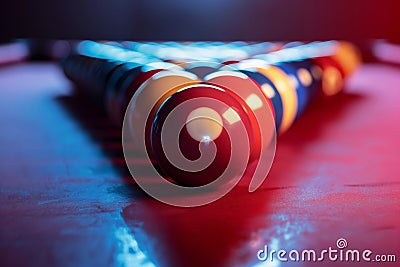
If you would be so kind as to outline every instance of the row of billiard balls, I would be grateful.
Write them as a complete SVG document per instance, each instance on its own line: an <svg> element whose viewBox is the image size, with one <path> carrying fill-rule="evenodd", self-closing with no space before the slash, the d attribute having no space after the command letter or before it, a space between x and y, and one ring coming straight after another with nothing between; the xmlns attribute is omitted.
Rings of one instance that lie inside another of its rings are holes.
<svg viewBox="0 0 400 267"><path fill-rule="evenodd" d="M175 183L186 186L199 186L207 184L215 180L225 172L229 164L243 165L243 154L246 154L246 167L250 161L259 160L262 153L270 148L275 141L275 134L285 132L302 113L312 99L319 94L334 95L342 89L344 80L353 72L359 63L359 58L355 49L352 45L342 42L332 42L301 45L265 54L257 55L252 58L221 63L189 62L174 61L172 55L168 61L146 60L138 54L128 60L121 60L121 53L114 59L111 53L106 57L82 53L70 56L62 63L67 76L103 105L113 120L127 128L135 144L147 152L159 171ZM216 151L212 161L203 168L182 166L175 162L183 158L198 164L203 155L210 155ZM242 169L238 168L231 175L242 174ZM241 155L236 155L233 151L242 151ZM141 53L131 50L126 53Z"/></svg>

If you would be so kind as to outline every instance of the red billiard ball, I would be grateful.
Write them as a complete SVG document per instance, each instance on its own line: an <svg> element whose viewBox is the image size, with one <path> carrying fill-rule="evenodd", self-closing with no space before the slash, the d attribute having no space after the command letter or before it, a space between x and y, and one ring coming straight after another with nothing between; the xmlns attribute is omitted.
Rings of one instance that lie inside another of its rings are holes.
<svg viewBox="0 0 400 267"><path fill-rule="evenodd" d="M321 91L323 95L330 96L334 95L340 92L343 88L344 81L345 77L345 73L340 66L337 61L330 57L317 57L310 60L319 67L321 75Z"/></svg>
<svg viewBox="0 0 400 267"><path fill-rule="evenodd" d="M151 128L151 134L150 151L163 173L179 185L188 186L200 186L208 184L218 179L217 183L225 184L233 178L243 174L247 167L254 137L250 118L244 108L245 103L239 100L229 89L210 84L202 83L200 84L190 85L179 90L164 101L158 110Z"/></svg>
<svg viewBox="0 0 400 267"><path fill-rule="evenodd" d="M251 151L251 160L257 159L262 149L269 146L274 139L275 135L275 129L274 108L270 99L264 95L261 87L243 72L231 70L221 70L210 74L205 77L206 81L223 87L228 89L234 93L233 95L241 99L245 104L244 108L248 114L250 119L254 134L253 146L256 148ZM224 69L228 69L228 67L224 67Z"/></svg>

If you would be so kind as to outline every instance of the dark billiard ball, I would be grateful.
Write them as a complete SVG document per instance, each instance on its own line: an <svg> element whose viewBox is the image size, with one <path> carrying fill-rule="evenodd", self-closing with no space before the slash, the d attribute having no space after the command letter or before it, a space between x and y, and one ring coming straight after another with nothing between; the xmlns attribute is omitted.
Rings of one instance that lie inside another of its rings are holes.
<svg viewBox="0 0 400 267"><path fill-rule="evenodd" d="M107 59L102 59L104 63L103 64L103 65L94 72L93 73L93 77L94 83L96 88L100 88L101 94L101 98L103 102L103 106L104 106L104 102L106 91L110 78L111 78L114 71L124 64L124 62Z"/></svg>
<svg viewBox="0 0 400 267"><path fill-rule="evenodd" d="M104 84L98 83L100 82L102 77L99 77L98 74L107 62L108 61L104 59L94 58L91 62L85 74L85 83L89 94L94 98L101 104L100 100L103 96L104 91L103 93Z"/></svg>
<svg viewBox="0 0 400 267"><path fill-rule="evenodd" d="M296 92L298 105L298 109L296 115L296 120L303 113L309 102L311 98L311 93L308 87L312 84L312 77L308 70L304 69L299 69L291 62L281 62L274 65L285 72L288 76L293 87L295 88ZM300 74L301 76L303 78L300 78Z"/></svg>
<svg viewBox="0 0 400 267"><path fill-rule="evenodd" d="M254 82L258 84L262 93L270 100L273 108L272 108L275 120L276 129L279 129L282 121L283 111L282 99L281 98L277 89L270 79L269 80L266 76L255 70L239 70L251 78Z"/></svg>
<svg viewBox="0 0 400 267"><path fill-rule="evenodd" d="M321 87L321 83L322 73L321 68L317 65L310 59L303 59L299 61L293 61L289 63L296 68L296 75L298 78L301 85L308 88L309 100L313 99L317 94Z"/></svg>
<svg viewBox="0 0 400 267"><path fill-rule="evenodd" d="M249 59L241 62L234 67L243 70L255 70L259 72L268 78L273 84L279 93L280 97L282 101L283 110L282 119L278 132L281 133L285 132L293 123L296 117L298 109L298 101L296 91L288 75L283 71L277 67L270 64L262 60L256 59Z"/></svg>
<svg viewBox="0 0 400 267"><path fill-rule="evenodd" d="M104 98L106 110L109 115L111 119L117 123L121 123L120 122L118 115L120 108L118 104L118 98L121 81L125 79L128 76L136 76L140 71L142 64L134 62L129 62L120 65L114 69L106 85L105 90L105 98Z"/></svg>
<svg viewBox="0 0 400 267"><path fill-rule="evenodd" d="M72 55L62 60L61 62L63 69L64 73L68 79L69 79L74 82L75 82L75 76L73 71L74 67L77 63L79 56L75 55Z"/></svg>
<svg viewBox="0 0 400 267"><path fill-rule="evenodd" d="M243 107L245 103L241 102L228 89L210 84L201 83L187 86L182 88L165 100L158 110L151 128L150 143L151 152L162 172L176 183L185 186L202 186L210 183L218 179L218 183L226 183L244 172L247 167L254 135L248 114Z"/></svg>
<svg viewBox="0 0 400 267"><path fill-rule="evenodd" d="M291 82L289 77L282 71L278 68L274 66L268 65L264 65L256 69L270 79L275 86L279 93L282 100L283 106L283 113L282 122L278 131L281 133L285 132L293 123L295 119L298 109L298 103L296 91Z"/></svg>
<svg viewBox="0 0 400 267"><path fill-rule="evenodd" d="M69 57L63 62L64 70L67 76L68 77L77 84L85 89L85 93L91 96L96 98L100 98L98 87L95 86L93 74L94 70L100 66L101 68L103 64L99 59L80 55L74 55Z"/></svg>
<svg viewBox="0 0 400 267"><path fill-rule="evenodd" d="M77 59L75 64L74 65L72 72L74 76L77 83L81 85L85 85L86 83L85 79L84 78L86 71L87 68L91 59L91 58L84 56L77 56Z"/></svg>

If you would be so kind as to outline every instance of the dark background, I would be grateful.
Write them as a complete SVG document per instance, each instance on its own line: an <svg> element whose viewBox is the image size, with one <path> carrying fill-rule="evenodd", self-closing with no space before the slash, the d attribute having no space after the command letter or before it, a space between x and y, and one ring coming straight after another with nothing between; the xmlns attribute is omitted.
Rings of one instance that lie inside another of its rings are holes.
<svg viewBox="0 0 400 267"><path fill-rule="evenodd" d="M346 39L355 40L375 38L384 38L400 41L400 1L394 0L367 1L355 0L254 0L203 0L199 1L181 0L112 0L82 0L78 1L32 0L2 1L0 12L0 42L16 38L107 39L156 40L250 40L257 41L325 39Z"/></svg>

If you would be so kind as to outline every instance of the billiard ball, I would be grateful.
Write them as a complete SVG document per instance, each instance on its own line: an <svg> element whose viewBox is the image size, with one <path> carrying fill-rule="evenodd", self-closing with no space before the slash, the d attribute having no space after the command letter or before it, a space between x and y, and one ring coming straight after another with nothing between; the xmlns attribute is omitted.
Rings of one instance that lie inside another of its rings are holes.
<svg viewBox="0 0 400 267"><path fill-rule="evenodd" d="M106 69L106 66L112 65L111 64L110 60L97 58L96 60L91 67L91 68L88 75L89 76L91 81L90 83L92 88L97 91L98 98L102 98L104 93L105 82L104 80L108 73Z"/></svg>
<svg viewBox="0 0 400 267"><path fill-rule="evenodd" d="M74 67L73 71L75 78L79 84L86 85L87 83L87 79L86 81L85 76L86 72L90 65L90 62L94 59L89 57L83 56L78 56L78 59Z"/></svg>
<svg viewBox="0 0 400 267"><path fill-rule="evenodd" d="M68 58L64 63L64 70L67 76L73 81L88 90L86 93L92 96L97 96L97 92L93 88L92 83L91 70L95 65L98 59L80 55L75 55Z"/></svg>
<svg viewBox="0 0 400 267"><path fill-rule="evenodd" d="M283 114L281 126L278 131L281 133L285 132L293 123L295 119L298 109L298 101L295 89L292 84L288 76L282 71L278 68L274 66L270 65L260 66L257 70L269 78L273 83L276 87L281 97L283 105Z"/></svg>
<svg viewBox="0 0 400 267"><path fill-rule="evenodd" d="M348 42L342 41L332 41L333 45L335 45L335 48L333 53L330 57L337 62L344 75L345 78L352 74L357 67L361 64L361 56L359 51L356 47L356 46Z"/></svg>
<svg viewBox="0 0 400 267"><path fill-rule="evenodd" d="M181 67L171 63L158 61L160 62L152 62L142 65L138 73L134 75L128 75L122 78L120 82L120 87L118 91L117 102L118 106L116 109L116 121L122 122L127 108L131 99L136 92L139 87L145 82L158 72L170 70L173 71L184 71Z"/></svg>
<svg viewBox="0 0 400 267"><path fill-rule="evenodd" d="M241 62L234 67L243 70L256 70L261 73L265 76L272 81L278 91L282 101L283 108L283 112L281 124L278 130L279 134L285 132L293 123L295 119L298 108L298 103L296 91L291 82L289 77L282 70L275 66L271 65L264 61L259 59L249 59Z"/></svg>
<svg viewBox="0 0 400 267"><path fill-rule="evenodd" d="M120 123L118 115L116 113L120 111L118 104L118 98L120 86L121 81L127 76L136 76L140 71L141 67L141 63L131 62L127 62L129 63L124 63L115 68L106 84L105 94L105 98L104 98L106 110L109 115L111 119L117 123Z"/></svg>
<svg viewBox="0 0 400 267"><path fill-rule="evenodd" d="M233 93L232 96L239 97L240 101L244 104L243 108L246 112L251 122L252 130L254 134L254 138L252 141L254 147L251 151L250 158L251 161L257 159L264 148L266 148L274 141L275 135L275 130L274 109L270 99L263 94L261 87L248 76L240 71L237 71L233 70L223 70L214 72L208 75L204 79L205 81L228 89Z"/></svg>
<svg viewBox="0 0 400 267"><path fill-rule="evenodd" d="M109 81L112 76L113 72L119 68L124 64L124 62L107 59L101 59L104 60L104 64L93 73L94 86L100 90L101 98L102 102L102 105L105 109L105 103L106 105L105 99L106 91Z"/></svg>
<svg viewBox="0 0 400 267"><path fill-rule="evenodd" d="M73 70L73 69L76 64L78 60L78 55L72 55L62 60L61 62L64 74L65 74L68 79L74 82L75 82L75 76Z"/></svg>
<svg viewBox="0 0 400 267"><path fill-rule="evenodd" d="M149 130L156 112L166 99L181 88L189 84L194 84L199 82L198 77L191 73L185 71L173 70L165 70L156 73L148 79L136 90L127 107L124 119L124 123L127 123L127 129L129 129L130 137L132 139L132 143L136 145L139 149L143 149L145 147L141 145L143 141L147 142L149 139ZM145 150L140 152L147 153Z"/></svg>
<svg viewBox="0 0 400 267"><path fill-rule="evenodd" d="M201 186L215 182L219 184L225 184L233 178L243 174L247 167L249 156L254 135L248 113L243 109L244 103L232 96L229 89L206 83L188 85L180 89L163 102L157 111L151 130L151 152L162 172L176 183L185 186Z"/></svg>
<svg viewBox="0 0 400 267"><path fill-rule="evenodd" d="M331 96L336 94L340 92L343 88L344 81L345 77L345 74L338 63L330 57L318 57L311 59L320 69L321 73L321 91L323 95L327 96Z"/></svg>
<svg viewBox="0 0 400 267"><path fill-rule="evenodd" d="M308 87L312 84L312 77L308 70L299 68L298 70L295 65L290 62L282 62L274 64L274 65L283 71L288 75L293 87L295 88L296 92L298 105L298 109L296 115L296 120L303 113L311 98L310 92ZM300 74L302 78L301 81Z"/></svg>
<svg viewBox="0 0 400 267"><path fill-rule="evenodd" d="M251 78L254 82L258 84L262 93L269 99L272 105L272 109L275 121L276 129L279 129L282 121L283 111L283 107L282 100L278 91L276 87L271 80L266 77L266 76L255 70L238 70L242 72Z"/></svg>
<svg viewBox="0 0 400 267"><path fill-rule="evenodd" d="M317 94L321 87L322 72L321 68L317 65L310 59L303 59L299 61L293 61L289 63L296 68L296 76L298 77L299 81L302 85L308 89L309 100L312 100Z"/></svg>

